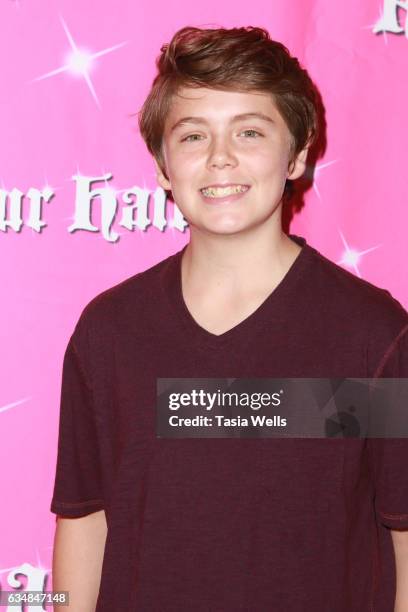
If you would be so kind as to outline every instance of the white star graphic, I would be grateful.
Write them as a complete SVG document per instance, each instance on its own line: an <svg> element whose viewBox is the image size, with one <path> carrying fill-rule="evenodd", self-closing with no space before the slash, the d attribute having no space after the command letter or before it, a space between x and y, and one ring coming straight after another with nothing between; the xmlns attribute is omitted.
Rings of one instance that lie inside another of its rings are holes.
<svg viewBox="0 0 408 612"><path fill-rule="evenodd" d="M31 397L27 397L12 403L4 405L0 407L0 413L10 409L27 401L31 399Z"/></svg>
<svg viewBox="0 0 408 612"><path fill-rule="evenodd" d="M361 29L369 29L373 32L371 33L376 33L375 29L378 23L383 21L384 17L383 13L383 9L380 5L379 10L379 16L376 22L362 27ZM386 29L382 31L383 39L386 46L388 43L387 34Z"/></svg>
<svg viewBox="0 0 408 612"><path fill-rule="evenodd" d="M54 193L62 189L62 187L52 187L49 182L46 171L44 174L45 184L42 191L46 190L50 190Z"/></svg>
<svg viewBox="0 0 408 612"><path fill-rule="evenodd" d="M42 565L42 562L40 558L38 549L36 549L37 566L36 566L37 568L42 570L47 573L51 571L51 568L47 568Z"/></svg>
<svg viewBox="0 0 408 612"><path fill-rule="evenodd" d="M378 248L383 245L380 244L362 251L358 251L354 249L350 248L340 229L339 231L340 235L345 248L344 252L341 259L336 263L341 264L345 264L348 266L353 268L358 276L361 278L361 275L357 265L359 261L363 255Z"/></svg>
<svg viewBox="0 0 408 612"><path fill-rule="evenodd" d="M333 160L325 163L316 165L314 170L313 181L313 188L316 194L320 200L322 200L320 192L318 187L317 180L321 170L325 169L326 168L339 161L340 160Z"/></svg>
<svg viewBox="0 0 408 612"><path fill-rule="evenodd" d="M2 574L10 571L16 568L12 567L8 567L10 568L0 568L0 574Z"/></svg>
<svg viewBox="0 0 408 612"><path fill-rule="evenodd" d="M62 66L39 77L35 78L32 82L42 80L58 74L67 71L80 76L84 78L93 97L98 107L101 108L100 103L97 96L92 82L89 75L89 71L92 63L95 59L122 47L128 43L128 40L95 53L90 53L86 51L79 49L72 36L62 16L60 14L60 19L65 32L71 47L72 51L67 59L67 63Z"/></svg>
<svg viewBox="0 0 408 612"><path fill-rule="evenodd" d="M33 567L36 567L41 570L42 570L47 573L52 571L51 568L47 568L42 565L42 562L39 553L38 549L36 549L36 554L37 564ZM4 568L0 568L0 574L1 574L15 570L18 566L12 566L14 567ZM53 549L53 546L49 546L51 547L46 547L46 551L47 550Z"/></svg>

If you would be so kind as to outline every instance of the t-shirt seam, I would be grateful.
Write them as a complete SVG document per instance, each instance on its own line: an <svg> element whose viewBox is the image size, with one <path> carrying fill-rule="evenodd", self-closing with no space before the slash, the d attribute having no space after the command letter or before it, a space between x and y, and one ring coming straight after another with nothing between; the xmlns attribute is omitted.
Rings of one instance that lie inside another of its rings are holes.
<svg viewBox="0 0 408 612"><path fill-rule="evenodd" d="M377 367L372 378L378 378L381 372L384 368L388 360L392 354L399 341L404 334L408 329L408 324L406 324L392 341L386 350ZM373 444L369 444L370 464L371 468L370 470L372 479L373 487L377 481L377 475ZM368 355L368 342L367 344L367 357Z"/></svg>
<svg viewBox="0 0 408 612"><path fill-rule="evenodd" d="M408 322L400 331L390 344L386 350L377 367L373 375L373 378L378 378L380 374L384 369L387 363L394 351L400 340L408 330Z"/></svg>
<svg viewBox="0 0 408 612"><path fill-rule="evenodd" d="M377 510L377 511L383 518L387 518L395 520L403 520L408 519L408 515L407 513L403 514L394 514L386 513L382 511Z"/></svg>
<svg viewBox="0 0 408 612"><path fill-rule="evenodd" d="M93 387L91 382L89 381L86 369L83 364L82 359L74 338L74 333L69 340L77 358L78 365L81 372L84 378L84 380L91 394L91 402L94 406Z"/></svg>
<svg viewBox="0 0 408 612"><path fill-rule="evenodd" d="M53 505L57 505L67 507L76 507L83 506L91 504L100 503L104 503L104 500L100 499L95 499L89 500L82 502L63 502L56 499L54 500L53 501Z"/></svg>
<svg viewBox="0 0 408 612"><path fill-rule="evenodd" d="M373 570L371 588L371 592L370 611L374 612L375 606L375 598L379 582L379 563L378 540L376 545L373 541L372 555L372 566ZM408 324L406 324L391 342L380 360L378 365L373 374L373 378L378 378L394 351L405 332L408 328ZM377 482L377 473L375 459L374 448L373 444L369 444L368 447L370 460L369 463L374 495L376 495L375 483ZM395 515L381 511L376 508L374 512L376 516L386 520L405 521L408 517L408 515L395 514ZM366 373L369 377L368 365L369 361L369 329L367 322L366 333Z"/></svg>
<svg viewBox="0 0 408 612"><path fill-rule="evenodd" d="M70 341L73 350L77 358L78 367L82 374L85 384L90 396L90 409L93 426L94 437L97 448L98 464L98 468L100 480L100 485L103 494L103 468L100 441L98 435L96 424L94 385L93 385L88 376L86 368L82 360L81 353L75 339L76 334L85 334L84 340L89 356L90 350L89 336L91 332L91 321L87 329L83 327L85 323L81 314L74 331L71 336ZM105 499L90 500L92 501L87 500L83 502L76 502L79 508L82 505L88 505L94 503L105 504ZM70 507L70 502L57 502L65 507Z"/></svg>

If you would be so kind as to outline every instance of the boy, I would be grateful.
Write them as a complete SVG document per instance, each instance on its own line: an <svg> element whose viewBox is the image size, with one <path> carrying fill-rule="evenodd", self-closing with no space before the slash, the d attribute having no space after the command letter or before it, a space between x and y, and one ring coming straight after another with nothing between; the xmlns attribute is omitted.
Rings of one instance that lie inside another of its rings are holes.
<svg viewBox="0 0 408 612"><path fill-rule="evenodd" d="M54 589L69 589L75 611L175 611L384 612L408 610L408 504L407 445L403 440L279 438L169 439L156 437L156 378L408 377L408 314L388 292L360 279L325 258L301 237L283 233L281 217L286 185L303 174L309 149L317 137L316 98L309 76L283 46L258 27L206 30L189 27L181 29L163 49L157 63L159 72L140 114L141 133L154 157L159 184L170 193L190 225L190 241L181 251L95 297L85 308L70 339L64 360L57 472L51 510L59 515L54 556ZM391 572L395 549L397 585Z"/></svg>

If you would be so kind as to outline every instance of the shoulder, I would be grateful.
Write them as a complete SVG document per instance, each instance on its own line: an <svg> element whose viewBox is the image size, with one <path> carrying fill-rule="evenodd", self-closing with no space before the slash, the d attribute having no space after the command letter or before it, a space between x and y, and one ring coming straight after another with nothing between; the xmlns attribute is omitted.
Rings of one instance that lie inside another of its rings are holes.
<svg viewBox="0 0 408 612"><path fill-rule="evenodd" d="M327 303L331 305L333 311L348 317L357 318L358 322L376 326L389 326L390 331L398 332L408 321L408 314L401 302L392 295L388 289L376 285L356 275L330 260L318 251L312 248L314 259L315 286L319 288L323 304Z"/></svg>
<svg viewBox="0 0 408 612"><path fill-rule="evenodd" d="M125 325L132 321L142 321L146 314L160 301L162 277L166 269L173 261L175 253L143 271L139 272L104 290L91 299L83 308L74 332L87 331L100 335L118 326L122 323Z"/></svg>
<svg viewBox="0 0 408 612"><path fill-rule="evenodd" d="M321 316L326 320L331 320L331 325L349 334L351 343L354 336L364 338L367 354L367 364L369 371L375 371L379 362L408 327L408 313L399 300L386 289L359 277L330 260L315 249L312 249L314 258L312 284L319 296L319 307ZM322 313L322 309L327 312Z"/></svg>

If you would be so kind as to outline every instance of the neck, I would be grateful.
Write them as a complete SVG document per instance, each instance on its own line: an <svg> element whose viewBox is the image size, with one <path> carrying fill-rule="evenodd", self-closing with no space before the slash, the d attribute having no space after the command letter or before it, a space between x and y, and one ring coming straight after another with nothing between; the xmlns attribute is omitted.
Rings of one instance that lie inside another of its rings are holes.
<svg viewBox="0 0 408 612"><path fill-rule="evenodd" d="M201 286L203 291L212 290L227 294L232 292L239 293L246 291L267 290L281 280L301 251L301 247L286 235L280 227L274 232L249 232L245 235L241 234L217 236L213 234L205 235L192 229L190 236L190 241L183 256L182 265L183 285L198 291Z"/></svg>

